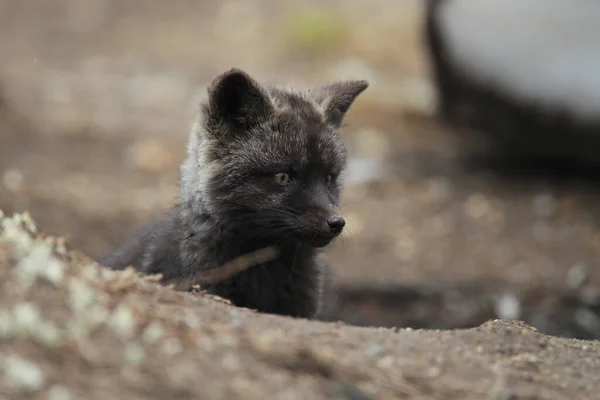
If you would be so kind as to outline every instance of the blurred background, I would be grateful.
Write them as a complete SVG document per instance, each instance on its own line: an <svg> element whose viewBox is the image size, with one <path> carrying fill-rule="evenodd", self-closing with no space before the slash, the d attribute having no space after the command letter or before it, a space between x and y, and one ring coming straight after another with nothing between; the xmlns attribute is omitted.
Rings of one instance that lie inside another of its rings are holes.
<svg viewBox="0 0 600 400"><path fill-rule="evenodd" d="M597 185L581 179L558 177L543 172L510 174L474 167L463 159L464 143L435 119L436 99L422 37L423 0L324 1L258 0L249 1L65 0L19 2L0 0L0 208L8 213L28 210L44 232L67 236L74 246L94 258L105 252L125 233L147 222L173 204L177 195L178 164L183 158L188 131L200 96L214 76L233 66L244 69L259 80L308 87L337 79L367 79L372 85L349 110L344 137L352 156L343 203L348 229L328 254L341 287L328 317L352 324L422 328L458 328L474 326L493 318L520 318L546 333L578 338L600 338L600 270L596 267L600 250Z"/></svg>

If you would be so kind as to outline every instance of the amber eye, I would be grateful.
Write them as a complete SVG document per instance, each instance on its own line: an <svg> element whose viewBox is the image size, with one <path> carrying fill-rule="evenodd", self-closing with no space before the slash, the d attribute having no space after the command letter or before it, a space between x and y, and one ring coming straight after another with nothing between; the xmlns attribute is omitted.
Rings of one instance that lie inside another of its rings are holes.
<svg viewBox="0 0 600 400"><path fill-rule="evenodd" d="M290 180L290 175L286 173L279 173L275 175L274 175L273 179L276 184L283 186L289 184Z"/></svg>
<svg viewBox="0 0 600 400"><path fill-rule="evenodd" d="M333 182L334 176L332 174L328 174L330 175L327 175L326 180L327 184L331 184Z"/></svg>

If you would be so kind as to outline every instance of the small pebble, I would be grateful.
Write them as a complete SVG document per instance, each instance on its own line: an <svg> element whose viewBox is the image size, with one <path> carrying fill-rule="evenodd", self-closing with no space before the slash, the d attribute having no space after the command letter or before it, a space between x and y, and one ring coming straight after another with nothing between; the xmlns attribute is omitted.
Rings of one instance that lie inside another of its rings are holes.
<svg viewBox="0 0 600 400"><path fill-rule="evenodd" d="M502 319L518 319L521 314L521 308L519 299L512 293L505 293L495 300L494 305L495 311L497 316Z"/></svg>
<svg viewBox="0 0 600 400"><path fill-rule="evenodd" d="M7 190L12 192L16 192L23 188L24 184L24 178L23 174L20 170L14 169L9 169L4 172L3 177L3 182L4 186Z"/></svg>
<svg viewBox="0 0 600 400"><path fill-rule="evenodd" d="M569 288L573 289L577 289L581 287L586 281L588 276L586 268L581 265L577 264L568 269L566 280L567 278L567 284Z"/></svg>

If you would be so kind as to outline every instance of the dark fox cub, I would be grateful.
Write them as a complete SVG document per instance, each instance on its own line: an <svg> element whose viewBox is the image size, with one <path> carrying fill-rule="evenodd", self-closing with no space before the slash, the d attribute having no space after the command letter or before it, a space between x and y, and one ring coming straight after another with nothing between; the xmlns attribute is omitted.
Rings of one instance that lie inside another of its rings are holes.
<svg viewBox="0 0 600 400"><path fill-rule="evenodd" d="M116 270L132 265L147 274L163 274L163 283L175 283L192 278L251 252L272 246L278 249L278 258L252 267L205 288L209 292L229 299L233 304L263 312L314 319L319 313L327 277L326 266L320 256L321 250L343 231L345 222L338 209L341 189L340 175L346 166L346 150L341 142L339 130L347 111L356 98L369 84L365 81L347 81L334 83L303 92L283 88L263 86L240 69L233 69L215 78L208 90L208 100L203 104L189 139L187 157L180 167L180 202L157 221L127 237L118 247L98 262Z"/></svg>

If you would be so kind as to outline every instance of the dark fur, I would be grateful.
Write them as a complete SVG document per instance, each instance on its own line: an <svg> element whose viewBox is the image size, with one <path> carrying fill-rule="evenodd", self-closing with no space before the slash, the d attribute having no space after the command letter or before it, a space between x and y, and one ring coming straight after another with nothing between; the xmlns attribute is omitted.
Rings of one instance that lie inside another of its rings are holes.
<svg viewBox="0 0 600 400"><path fill-rule="evenodd" d="M340 82L304 92L263 86L242 71L233 69L216 78L208 89L208 101L201 106L198 120L190 136L187 159L182 163L180 178L180 204L151 225L129 236L115 249L98 262L116 270L131 265L148 274L162 273L164 283L176 283L220 266L237 257L273 245L279 249L281 255L276 259L250 268L225 281L207 287L207 291L231 300L233 304L254 309L263 312L310 318L315 317L321 309L322 294L327 280L326 268L319 251L336 237L327 224L328 217L337 216L341 189L339 177L346 165L346 151L340 140L339 130L345 114L355 99L368 85L363 81ZM288 173L291 179L287 186L278 185L272 178L279 173ZM334 174L333 182L327 183L327 174Z"/></svg>
<svg viewBox="0 0 600 400"><path fill-rule="evenodd" d="M575 163L580 168L592 168L596 169L600 167L600 138L598 134L600 127L600 119L595 123L583 123L565 110L543 108L534 102L527 102L512 95L502 88L479 83L472 79L457 67L452 54L448 53L438 21L438 14L442 5L453 0L428 0L426 13L424 38L429 57L432 74L439 96L439 116L442 121L456 128L465 128L469 131L484 134L500 153L514 157L571 166Z"/></svg>

